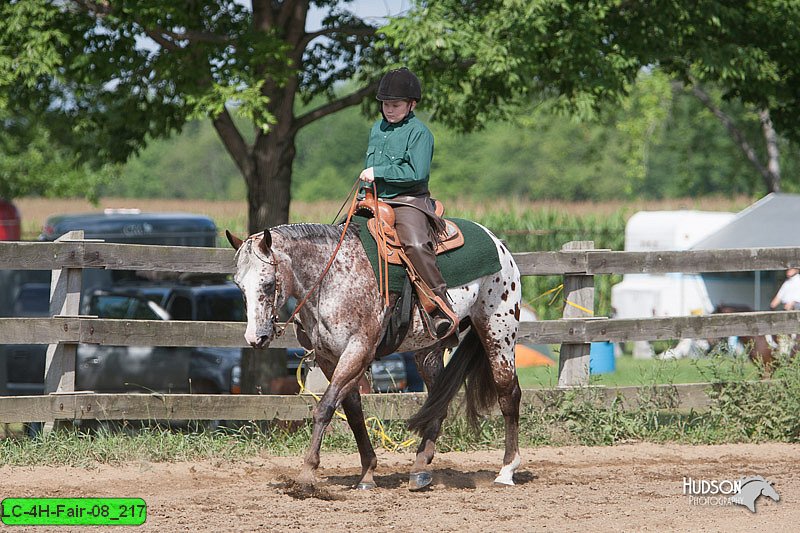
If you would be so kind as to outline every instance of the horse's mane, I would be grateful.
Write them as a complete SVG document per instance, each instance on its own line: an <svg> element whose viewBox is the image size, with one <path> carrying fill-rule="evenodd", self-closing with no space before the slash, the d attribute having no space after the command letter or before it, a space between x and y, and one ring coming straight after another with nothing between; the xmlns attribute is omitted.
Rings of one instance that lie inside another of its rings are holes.
<svg viewBox="0 0 800 533"><path fill-rule="evenodd" d="M342 225L335 225L308 223L301 223L297 224L287 224L274 227L270 231L293 241L302 240L318 243L337 242L341 236ZM352 223L348 228L348 236L356 236L357 229Z"/></svg>

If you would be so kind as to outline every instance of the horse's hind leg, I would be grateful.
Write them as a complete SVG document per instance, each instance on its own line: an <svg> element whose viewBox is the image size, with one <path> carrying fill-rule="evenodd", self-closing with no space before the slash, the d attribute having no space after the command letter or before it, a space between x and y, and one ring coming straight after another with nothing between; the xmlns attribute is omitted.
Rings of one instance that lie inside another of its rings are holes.
<svg viewBox="0 0 800 533"><path fill-rule="evenodd" d="M473 317L473 326L476 330L486 351L499 405L505 421L505 449L503 465L494 483L513 485L513 475L519 466L521 461L519 450L519 410L521 394L515 363L515 346L519 320L521 293L518 272L507 285L503 281L503 287L495 292L501 295L491 308L492 312L488 315ZM488 293L485 298L490 302Z"/></svg>
<svg viewBox="0 0 800 533"><path fill-rule="evenodd" d="M518 440L519 428L519 408L521 397L521 389L515 372L511 383L502 388L498 385L498 400L505 422L505 450L502 467L494 483L513 485L513 475L521 463ZM497 375L495 371L495 378L497 383Z"/></svg>
<svg viewBox="0 0 800 533"><path fill-rule="evenodd" d="M513 485L513 475L521 463L521 457L519 451L519 410L521 398L521 391L515 366L513 344L510 350L500 348L501 343L490 340L483 345L493 346L487 350L499 405L504 418L505 426L505 450L502 467L494 483L506 485ZM492 334L487 334L491 339Z"/></svg>

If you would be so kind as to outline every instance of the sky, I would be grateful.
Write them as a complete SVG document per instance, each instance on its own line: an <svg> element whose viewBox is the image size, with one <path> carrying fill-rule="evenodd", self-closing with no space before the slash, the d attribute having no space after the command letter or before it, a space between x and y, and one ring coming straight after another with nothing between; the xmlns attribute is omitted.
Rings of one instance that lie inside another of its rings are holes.
<svg viewBox="0 0 800 533"><path fill-rule="evenodd" d="M411 7L411 0L355 0L347 4L341 4L345 8L371 23L378 25L386 21L387 16L397 15L407 10ZM322 17L324 17L326 10L311 8L307 21L307 31L312 31L319 28Z"/></svg>
<svg viewBox="0 0 800 533"><path fill-rule="evenodd" d="M387 17L397 15L411 8L412 0L355 0L340 5L373 25L379 26L387 21ZM327 9L320 9L312 7L308 13L306 31L311 32L318 30L321 26L321 21L327 13ZM136 36L137 45L148 50L156 50L159 46L147 37ZM250 7L252 5L250 0L234 0L240 4Z"/></svg>

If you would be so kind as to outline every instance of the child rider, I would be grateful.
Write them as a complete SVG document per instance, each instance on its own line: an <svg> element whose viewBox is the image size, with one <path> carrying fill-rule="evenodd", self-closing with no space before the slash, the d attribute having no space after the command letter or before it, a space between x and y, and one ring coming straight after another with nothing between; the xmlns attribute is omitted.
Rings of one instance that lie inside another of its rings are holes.
<svg viewBox="0 0 800 533"><path fill-rule="evenodd" d="M457 318L448 300L446 284L436 262L435 249L437 234L444 229L444 221L434 213L434 206L428 187L434 144L433 134L412 112L421 98L421 85L418 78L405 67L387 72L380 81L376 97L381 103L382 118L373 125L370 134L364 169L358 178L370 187L374 182L379 198L392 205L395 213L395 228L406 255L419 275L437 297L439 308L431 316L435 335L441 340L454 333L457 324Z"/></svg>

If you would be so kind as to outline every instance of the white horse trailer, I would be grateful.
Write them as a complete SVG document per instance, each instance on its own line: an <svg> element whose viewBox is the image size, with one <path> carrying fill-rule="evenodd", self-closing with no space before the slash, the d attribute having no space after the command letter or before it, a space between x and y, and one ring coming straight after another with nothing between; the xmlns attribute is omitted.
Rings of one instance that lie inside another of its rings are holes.
<svg viewBox="0 0 800 533"><path fill-rule="evenodd" d="M699 274L666 273L662 274L626 274L621 282L612 287L611 302L615 318L667 317L709 313L714 310L704 282ZM685 250L730 222L735 215L728 212L709 212L686 210L644 212L635 213L627 222L625 232L625 251L654 251ZM636 343L634 356L647 357L653 353L648 342Z"/></svg>

